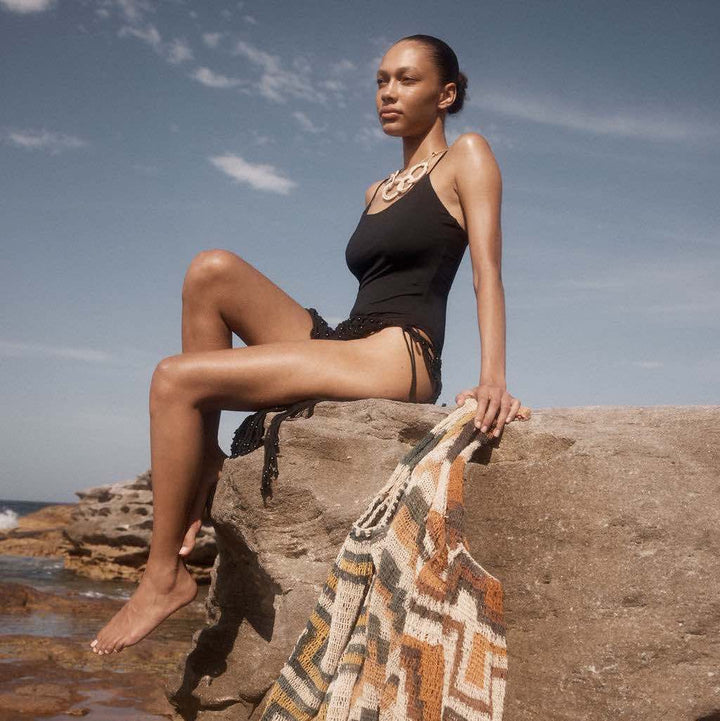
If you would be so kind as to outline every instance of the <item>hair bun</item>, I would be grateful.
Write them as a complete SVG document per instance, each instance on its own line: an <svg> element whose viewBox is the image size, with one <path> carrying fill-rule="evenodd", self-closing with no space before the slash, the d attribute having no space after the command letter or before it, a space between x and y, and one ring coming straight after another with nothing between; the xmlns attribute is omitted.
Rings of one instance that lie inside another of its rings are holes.
<svg viewBox="0 0 720 721"><path fill-rule="evenodd" d="M457 91L455 100L446 112L449 114L453 114L457 113L462 109L465 99L468 82L468 78L462 71L458 71L458 74L456 82Z"/></svg>

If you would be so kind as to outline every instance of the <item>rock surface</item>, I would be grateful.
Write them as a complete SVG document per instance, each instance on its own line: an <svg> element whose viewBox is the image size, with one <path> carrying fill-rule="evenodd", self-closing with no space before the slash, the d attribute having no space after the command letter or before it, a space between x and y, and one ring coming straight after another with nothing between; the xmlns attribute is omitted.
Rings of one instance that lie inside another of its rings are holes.
<svg viewBox="0 0 720 721"><path fill-rule="evenodd" d="M65 556L65 567L87 576L98 579L113 579L122 578L138 581L144 570L149 548L153 522L151 475L149 470L132 480L101 486L78 492L79 502L75 507L65 534L69 543ZM207 579L216 554L214 531L211 525L203 525L197 539L195 547L187 562L188 567L199 580Z"/></svg>
<svg viewBox="0 0 720 721"><path fill-rule="evenodd" d="M473 458L466 471L465 528L473 557L503 582L509 661L505 721L604 719L643 721L717 721L720 717L720 497L720 406L593 407L535 409L529 422L508 424L501 438ZM274 482L274 495L264 507L260 494L261 449L227 463L212 507L219 549L207 604L209 626L196 634L182 672L170 680L167 694L185 719L258 719L264 696L291 651L314 606L332 560L350 528L405 453L452 408L374 400L318 403L313 416L283 422L280 432L279 478Z"/></svg>
<svg viewBox="0 0 720 721"><path fill-rule="evenodd" d="M54 556L63 554L68 544L64 534L64 530L69 522L74 508L74 504L58 504L45 507L33 513L20 517L16 527L7 531L0 532L0 555L16 555L40 557Z"/></svg>
<svg viewBox="0 0 720 721"><path fill-rule="evenodd" d="M5 582L0 591L0 613L3 618L0 636L0 721L27 721L49 717L55 719L87 716L91 719L143 719L172 717L172 710L162 690L162 681L175 667L195 628L202 624L203 606L198 600L181 609L139 644L124 649L121 655L99 656L91 652L88 645L94 631L122 606L123 601L104 597L92 598L70 593L51 594L23 585ZM20 617L27 617L26 627L32 626L32 635L18 632L16 621ZM41 636L42 628L48 634L53 628L58 635Z"/></svg>

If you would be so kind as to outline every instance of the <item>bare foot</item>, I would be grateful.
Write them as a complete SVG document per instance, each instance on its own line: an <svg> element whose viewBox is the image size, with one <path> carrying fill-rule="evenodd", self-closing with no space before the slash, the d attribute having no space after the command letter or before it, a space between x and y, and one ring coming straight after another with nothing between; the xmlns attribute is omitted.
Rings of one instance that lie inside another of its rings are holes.
<svg viewBox="0 0 720 721"><path fill-rule="evenodd" d="M180 556L187 557L192 551L195 545L195 539L202 525L203 517L206 504L209 495L217 483L221 474L224 462L229 457L219 449L216 453L205 461L204 473L189 515L188 528L179 552Z"/></svg>
<svg viewBox="0 0 720 721"><path fill-rule="evenodd" d="M127 602L102 629L90 646L95 654L105 654L119 651L140 641L170 615L194 599L197 592L197 584L185 567L184 563L179 562L177 568L162 574L151 574L146 571L136 591Z"/></svg>

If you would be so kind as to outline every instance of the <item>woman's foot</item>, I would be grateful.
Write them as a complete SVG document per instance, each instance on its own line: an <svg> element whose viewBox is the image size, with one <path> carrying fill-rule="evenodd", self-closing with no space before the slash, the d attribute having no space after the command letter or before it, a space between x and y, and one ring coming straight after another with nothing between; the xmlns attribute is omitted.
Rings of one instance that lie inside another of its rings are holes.
<svg viewBox="0 0 720 721"><path fill-rule="evenodd" d="M222 471L223 465L228 456L218 448L214 454L205 460L203 475L189 515L188 528L179 552L180 556L187 557L192 551L195 545L195 539L201 528L209 498L214 495L214 491Z"/></svg>
<svg viewBox="0 0 720 721"><path fill-rule="evenodd" d="M102 629L90 646L95 654L104 654L118 652L127 646L133 645L145 637L170 615L193 600L197 592L197 584L185 567L184 563L180 562L171 571L151 574L146 570L135 593Z"/></svg>

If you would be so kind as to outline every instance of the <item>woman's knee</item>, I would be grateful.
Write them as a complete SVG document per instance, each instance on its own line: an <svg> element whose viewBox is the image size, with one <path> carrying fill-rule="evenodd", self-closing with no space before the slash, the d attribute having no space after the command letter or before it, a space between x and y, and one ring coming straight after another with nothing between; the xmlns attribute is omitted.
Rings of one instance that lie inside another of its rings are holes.
<svg viewBox="0 0 720 721"><path fill-rule="evenodd" d="M242 260L236 253L222 249L202 250L193 258L185 274L182 290L183 300L187 300L196 294L205 292L209 289L216 289L221 281L227 278L231 270L237 270L238 262Z"/></svg>
<svg viewBox="0 0 720 721"><path fill-rule="evenodd" d="M157 365L152 375L150 387L150 414L161 405L166 405L170 402L190 401L187 366L181 354L164 358Z"/></svg>

